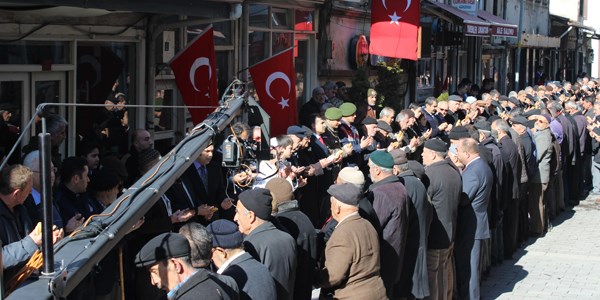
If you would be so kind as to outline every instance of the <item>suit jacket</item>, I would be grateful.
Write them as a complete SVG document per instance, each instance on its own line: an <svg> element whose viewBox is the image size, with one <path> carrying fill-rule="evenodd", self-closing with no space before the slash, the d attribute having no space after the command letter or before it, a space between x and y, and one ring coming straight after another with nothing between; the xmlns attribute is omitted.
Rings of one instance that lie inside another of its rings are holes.
<svg viewBox="0 0 600 300"><path fill-rule="evenodd" d="M326 289L331 290L335 299L386 299L386 293L380 274L380 254L378 237L377 233L370 223L356 214L348 217L340 223L333 233L326 246L325 253L325 267L319 274L319 285Z"/></svg>
<svg viewBox="0 0 600 300"><path fill-rule="evenodd" d="M222 274L232 277L236 282L240 290L240 300L260 299L271 300L277 299L277 295L275 282L265 265L260 263L247 253L244 253L232 261Z"/></svg>
<svg viewBox="0 0 600 300"><path fill-rule="evenodd" d="M235 294L235 291L221 281L207 270L203 269L198 269L196 273L190 276L178 289L174 294L173 299L189 300L204 299L224 300L225 299L239 299L239 295Z"/></svg>
<svg viewBox="0 0 600 300"><path fill-rule="evenodd" d="M462 174L462 181L463 191L468 197L476 217L477 222L476 224L475 239L485 239L490 238L488 219L487 212L489 199L493 177L492 173L488 165L480 158L478 158L470 162L465 168Z"/></svg>
<svg viewBox="0 0 600 300"><path fill-rule="evenodd" d="M2 244L2 266L4 270L4 283L11 279L27 262L38 248L38 247L28 235L34 228L29 217L27 210L23 205L17 205L14 209L14 213L10 211L3 201L0 200L0 241Z"/></svg>
<svg viewBox="0 0 600 300"><path fill-rule="evenodd" d="M251 255L266 266L269 270L276 284L277 292L277 299L281 300L292 299L294 292L294 285L297 265L296 254L296 242L289 234L279 230L270 222L267 222L257 227L244 238L244 249Z"/></svg>
<svg viewBox="0 0 600 300"><path fill-rule="evenodd" d="M499 148L506 166L511 169L505 173L508 177L507 183L508 185L506 189L508 197L510 198L506 198L507 202L511 199L519 199L519 187L521 175L521 170L522 166L521 162L519 158L519 154L517 146L513 140L509 136L505 136L497 142Z"/></svg>
<svg viewBox="0 0 600 300"><path fill-rule="evenodd" d="M548 183L550 176L550 163L552 159L552 155L554 150L553 145L553 139L549 129L544 130L536 132L534 137L535 141L537 163L538 168L530 180L530 182L535 183Z"/></svg>

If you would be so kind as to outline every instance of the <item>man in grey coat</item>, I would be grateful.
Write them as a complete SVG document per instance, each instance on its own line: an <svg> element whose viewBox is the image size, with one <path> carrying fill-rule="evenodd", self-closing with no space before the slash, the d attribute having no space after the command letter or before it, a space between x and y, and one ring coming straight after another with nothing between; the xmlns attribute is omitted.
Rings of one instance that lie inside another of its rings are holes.
<svg viewBox="0 0 600 300"><path fill-rule="evenodd" d="M261 188L251 190L247 190L241 193L238 197L238 203L234 220L238 224L240 232L245 235L244 242L244 250L267 267L276 283L277 293L277 299L287 300L293 298L294 292L294 285L297 265L296 250L296 241L287 233L279 230L270 221L272 209L272 197L269 190Z"/></svg>
<svg viewBox="0 0 600 300"><path fill-rule="evenodd" d="M217 273L232 277L237 283L240 289L240 300L261 299L277 299L277 295L275 283L268 269L243 250L243 236L239 231L237 225L229 220L221 219L210 223L207 227L208 232L212 235L212 260L216 267L218 267Z"/></svg>
<svg viewBox="0 0 600 300"><path fill-rule="evenodd" d="M400 275L402 271L403 258L405 249L408 224L409 203L405 187L393 173L393 168L394 164L392 156L385 150L373 151L369 158L369 171L371 179L373 183L369 188L370 196L373 200L373 207L378 218L381 231L381 276L385 286L389 298L393 298L394 294L394 286L399 283Z"/></svg>
<svg viewBox="0 0 600 300"><path fill-rule="evenodd" d="M548 187L548 183L550 179L550 164L554 150L553 145L553 137L550 132L549 125L551 121L550 115L534 115L529 118L535 120L535 131L534 136L536 149L537 167L534 171L530 180L531 189L529 199L530 233L538 236L543 234L545 216L544 212L545 208L544 193Z"/></svg>
<svg viewBox="0 0 600 300"><path fill-rule="evenodd" d="M465 228L461 230L461 234L468 235L472 229L474 234L472 240L461 239L464 243L460 248L470 244L470 254L469 269L463 268L465 265L459 263L458 258L456 263L458 280L457 283L460 299L480 299L480 269L481 241L490 238L488 219L487 212L493 179L492 171L486 162L480 158L479 154L478 143L473 139L468 138L460 140L457 146L457 155L462 164L465 165L462 174L462 189L470 204L470 208L473 214L471 215L467 213L461 214L461 221L465 223L465 219L471 219L474 215L476 222L475 227ZM457 243L457 252L460 246ZM470 210L463 210L464 213ZM464 279L468 278L468 282Z"/></svg>

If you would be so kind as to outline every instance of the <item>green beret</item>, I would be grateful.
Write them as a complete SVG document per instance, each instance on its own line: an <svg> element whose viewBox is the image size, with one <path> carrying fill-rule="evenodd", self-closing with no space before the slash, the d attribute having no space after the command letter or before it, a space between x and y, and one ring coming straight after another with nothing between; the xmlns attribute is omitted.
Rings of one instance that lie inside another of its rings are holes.
<svg viewBox="0 0 600 300"><path fill-rule="evenodd" d="M384 150L379 150L372 152L369 157L370 160L376 165L383 168L392 169L394 165L394 161L392 155L386 151Z"/></svg>
<svg viewBox="0 0 600 300"><path fill-rule="evenodd" d="M325 111L325 115L326 119L331 120L338 120L342 118L342 112L339 108L335 107L330 107Z"/></svg>
<svg viewBox="0 0 600 300"><path fill-rule="evenodd" d="M341 111L343 116L346 117L354 115L357 109L355 105L354 104L349 102L344 102L339 108Z"/></svg>

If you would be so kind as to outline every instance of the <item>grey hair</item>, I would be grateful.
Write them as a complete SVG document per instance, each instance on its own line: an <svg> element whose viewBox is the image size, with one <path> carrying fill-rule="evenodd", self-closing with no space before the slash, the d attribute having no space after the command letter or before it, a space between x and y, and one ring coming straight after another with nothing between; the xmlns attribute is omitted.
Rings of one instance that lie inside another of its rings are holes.
<svg viewBox="0 0 600 300"><path fill-rule="evenodd" d="M52 134L56 134L63 127L68 125L67 121L61 116L56 114L52 114L46 117L46 129L48 133Z"/></svg>
<svg viewBox="0 0 600 300"><path fill-rule="evenodd" d="M407 114L405 111L402 111L398 113L395 120L396 122L400 122L405 120L409 118L408 112Z"/></svg>
<svg viewBox="0 0 600 300"><path fill-rule="evenodd" d="M580 108L574 101L570 100L568 101L564 104L565 106L565 108L570 109L575 109L580 110Z"/></svg>
<svg viewBox="0 0 600 300"><path fill-rule="evenodd" d="M187 238L191 249L190 255L191 265L196 268L200 268L207 267L211 263L212 251L212 236L204 226L198 223L193 222L183 225L178 232Z"/></svg>
<svg viewBox="0 0 600 300"><path fill-rule="evenodd" d="M425 100L425 105L432 105L433 103L437 103L437 99L434 97L427 97Z"/></svg>
<svg viewBox="0 0 600 300"><path fill-rule="evenodd" d="M337 85L333 82L332 81L328 81L323 85L323 89L327 91L333 90L337 89Z"/></svg>
<svg viewBox="0 0 600 300"><path fill-rule="evenodd" d="M510 131L508 124L505 120L499 119L498 119L493 122L493 123L499 129L505 133L509 133Z"/></svg>
<svg viewBox="0 0 600 300"><path fill-rule="evenodd" d="M408 162L403 164L397 165L396 164L397 169L401 172L404 172L409 170L409 166Z"/></svg>
<svg viewBox="0 0 600 300"><path fill-rule="evenodd" d="M393 116L394 110L393 108L389 107L385 107L380 111L379 116L379 118L387 117L389 116Z"/></svg>
<svg viewBox="0 0 600 300"><path fill-rule="evenodd" d="M312 91L312 95L314 95L320 92L321 91L325 92L323 91L325 90L321 87L315 87Z"/></svg>

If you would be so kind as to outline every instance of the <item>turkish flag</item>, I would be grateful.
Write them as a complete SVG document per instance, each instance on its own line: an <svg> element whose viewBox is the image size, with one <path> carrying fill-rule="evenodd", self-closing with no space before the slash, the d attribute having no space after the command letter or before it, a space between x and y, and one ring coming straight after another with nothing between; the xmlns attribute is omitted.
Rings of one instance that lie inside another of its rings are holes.
<svg viewBox="0 0 600 300"><path fill-rule="evenodd" d="M270 136L275 136L286 133L289 126L297 124L297 109L296 98L295 71L293 62L293 48L290 48L249 68L255 88L259 98L261 107L270 115Z"/></svg>
<svg viewBox="0 0 600 300"><path fill-rule="evenodd" d="M184 105L191 106L210 106L213 108L188 108L192 117L193 123L197 124L203 121L218 105L218 97L216 68L213 30L211 26L191 42L171 60L170 65L174 73L177 86L182 94Z"/></svg>
<svg viewBox="0 0 600 300"><path fill-rule="evenodd" d="M371 9L370 50L371 54L389 57L409 59L416 60L418 53L418 29L420 22L420 0L373 0Z"/></svg>

